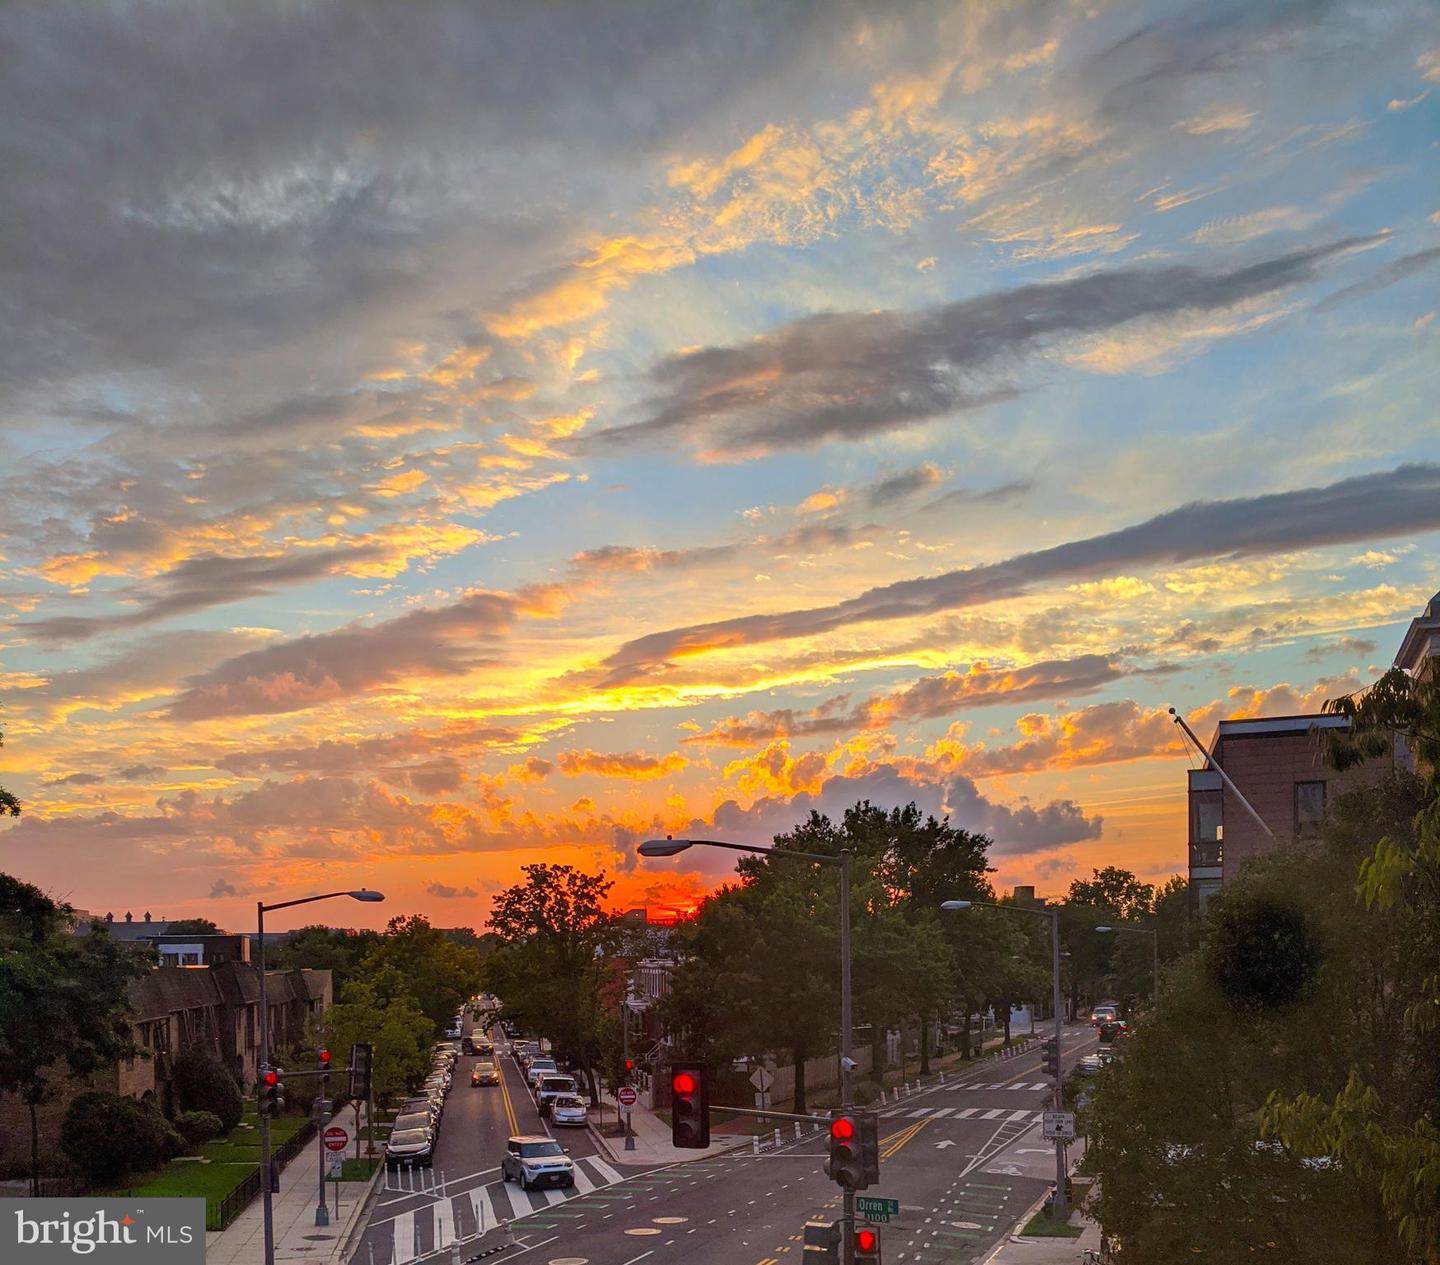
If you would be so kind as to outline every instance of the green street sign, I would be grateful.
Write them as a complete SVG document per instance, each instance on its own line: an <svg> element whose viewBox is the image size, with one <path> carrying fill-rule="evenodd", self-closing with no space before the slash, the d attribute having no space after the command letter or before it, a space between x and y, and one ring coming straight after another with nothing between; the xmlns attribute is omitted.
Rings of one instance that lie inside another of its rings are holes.
<svg viewBox="0 0 1440 1265"><path fill-rule="evenodd" d="M859 1214L873 1218L888 1221L890 1217L900 1215L900 1204L898 1200L885 1198L857 1196L856 1201L856 1210Z"/></svg>

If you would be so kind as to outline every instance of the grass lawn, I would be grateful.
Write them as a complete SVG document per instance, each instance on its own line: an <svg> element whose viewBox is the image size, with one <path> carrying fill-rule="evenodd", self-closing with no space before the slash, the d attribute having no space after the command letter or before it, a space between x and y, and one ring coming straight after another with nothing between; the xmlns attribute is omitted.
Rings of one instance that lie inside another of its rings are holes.
<svg viewBox="0 0 1440 1265"><path fill-rule="evenodd" d="M341 1181L365 1181L369 1179L377 1165L381 1163L381 1158L377 1156L373 1159L363 1157L359 1159L346 1158L343 1162Z"/></svg>
<svg viewBox="0 0 1440 1265"><path fill-rule="evenodd" d="M1053 1219L1042 1210L1031 1219L1020 1233L1024 1236L1033 1237L1047 1237L1078 1238L1082 1232L1082 1227L1071 1225L1067 1222L1061 1222Z"/></svg>

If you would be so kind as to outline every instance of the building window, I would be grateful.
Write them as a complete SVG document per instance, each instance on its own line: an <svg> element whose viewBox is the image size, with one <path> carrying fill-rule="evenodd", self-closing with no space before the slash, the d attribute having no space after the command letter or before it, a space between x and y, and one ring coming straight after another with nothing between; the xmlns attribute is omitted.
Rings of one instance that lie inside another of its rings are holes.
<svg viewBox="0 0 1440 1265"><path fill-rule="evenodd" d="M1307 781L1295 783L1295 808L1296 838L1316 838L1325 816L1326 800L1326 781Z"/></svg>

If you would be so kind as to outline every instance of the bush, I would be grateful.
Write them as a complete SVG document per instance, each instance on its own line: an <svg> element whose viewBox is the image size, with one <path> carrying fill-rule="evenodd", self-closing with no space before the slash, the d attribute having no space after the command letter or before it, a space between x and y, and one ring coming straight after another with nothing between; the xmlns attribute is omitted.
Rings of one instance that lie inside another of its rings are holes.
<svg viewBox="0 0 1440 1265"><path fill-rule="evenodd" d="M881 1087L872 1081L867 1079L856 1082L852 1095L856 1106L868 1106L878 1100L881 1092Z"/></svg>
<svg viewBox="0 0 1440 1265"><path fill-rule="evenodd" d="M68 1158L83 1172L94 1186L116 1184L129 1173L157 1168L184 1149L185 1141L156 1108L127 1097L100 1091L91 1091L77 1096L68 1108L61 1128L61 1146Z"/></svg>
<svg viewBox="0 0 1440 1265"><path fill-rule="evenodd" d="M177 1114L173 1122L174 1126L192 1150L220 1135L224 1130L220 1118L211 1111L184 1111Z"/></svg>
<svg viewBox="0 0 1440 1265"><path fill-rule="evenodd" d="M218 1059L199 1049L191 1048L181 1051L174 1061L173 1082L178 1107L183 1112L212 1112L220 1121L221 1131L228 1132L238 1125L242 1117L244 1102L240 1089L232 1075Z"/></svg>

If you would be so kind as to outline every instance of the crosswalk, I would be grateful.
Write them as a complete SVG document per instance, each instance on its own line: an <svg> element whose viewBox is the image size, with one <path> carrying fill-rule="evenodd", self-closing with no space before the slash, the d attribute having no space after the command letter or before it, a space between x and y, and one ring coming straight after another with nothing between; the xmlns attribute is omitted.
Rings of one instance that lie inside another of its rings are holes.
<svg viewBox="0 0 1440 1265"><path fill-rule="evenodd" d="M383 1204L366 1233L367 1246L355 1259L365 1265L401 1265L489 1231L506 1222L524 1217L625 1180L620 1172L597 1156L582 1156L574 1160L575 1180L574 1188L523 1191L516 1184L497 1181L434 1200L429 1204L386 1218Z"/></svg>
<svg viewBox="0 0 1440 1265"><path fill-rule="evenodd" d="M1031 1091L1050 1090L1053 1086L1053 1082L1028 1082L1024 1081L1008 1082L977 1082L960 1085L955 1088L962 1090L997 1091Z"/></svg>
<svg viewBox="0 0 1440 1265"><path fill-rule="evenodd" d="M964 1108L931 1106L913 1109L899 1108L879 1113L883 1118L930 1119L956 1119L1001 1120L1011 1123L1032 1123L1041 1120L1042 1112L1023 1109L970 1107Z"/></svg>

